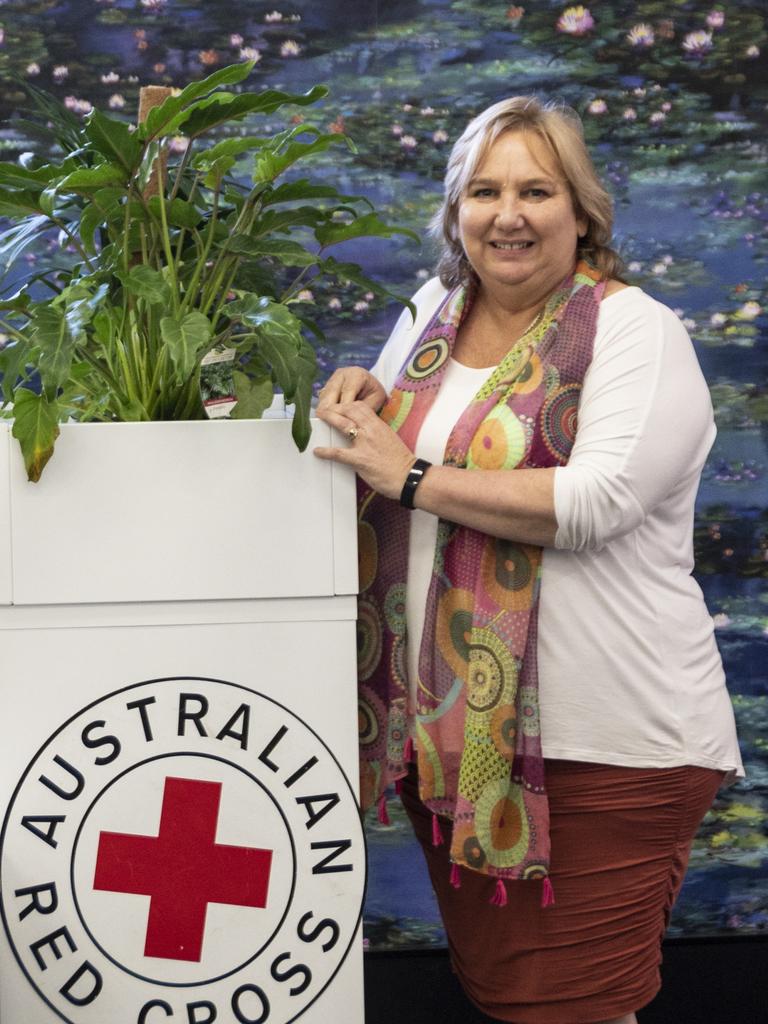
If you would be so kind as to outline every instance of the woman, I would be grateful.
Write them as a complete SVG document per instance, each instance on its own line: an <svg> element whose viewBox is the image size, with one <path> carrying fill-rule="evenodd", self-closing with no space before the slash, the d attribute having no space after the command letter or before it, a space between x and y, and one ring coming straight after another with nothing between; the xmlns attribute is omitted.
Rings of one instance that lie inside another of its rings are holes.
<svg viewBox="0 0 768 1024"><path fill-rule="evenodd" d="M660 940L685 868L694 833L726 774L742 773L732 716L710 618L691 574L693 505L701 469L715 434L708 392L684 327L670 310L620 279L620 261L610 247L611 205L587 154L576 114L520 96L494 105L470 123L450 155L443 204L435 221L444 246L438 276L415 295L416 323L404 313L373 370L337 370L322 392L317 414L349 438L349 447L315 449L316 455L353 466L360 479L360 641L362 794L367 806L397 781L425 854L446 928L454 968L470 998L491 1018L521 1024L630 1023L659 988Z"/></svg>

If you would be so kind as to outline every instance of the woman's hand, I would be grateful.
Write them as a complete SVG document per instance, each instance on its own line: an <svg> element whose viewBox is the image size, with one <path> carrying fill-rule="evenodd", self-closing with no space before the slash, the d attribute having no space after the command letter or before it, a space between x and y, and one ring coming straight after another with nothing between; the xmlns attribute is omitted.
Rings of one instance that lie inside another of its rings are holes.
<svg viewBox="0 0 768 1024"><path fill-rule="evenodd" d="M363 402L376 412L382 408L387 398L385 390L375 377L362 367L345 367L335 371L320 392L317 412L320 417L328 408L357 401Z"/></svg>
<svg viewBox="0 0 768 1024"><path fill-rule="evenodd" d="M349 448L319 447L314 449L314 454L319 458L336 461L351 466L366 483L383 496L397 500L400 496L406 478L415 460L415 456L394 431L378 417L373 407L365 399L332 405L324 403L318 406L317 416L338 430L350 440ZM349 371L336 371L342 374Z"/></svg>

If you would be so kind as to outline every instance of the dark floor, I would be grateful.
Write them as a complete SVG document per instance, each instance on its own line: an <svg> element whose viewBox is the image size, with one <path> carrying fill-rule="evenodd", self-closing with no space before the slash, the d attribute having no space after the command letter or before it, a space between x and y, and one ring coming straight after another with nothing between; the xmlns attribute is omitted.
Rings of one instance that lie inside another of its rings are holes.
<svg viewBox="0 0 768 1024"><path fill-rule="evenodd" d="M725 940L669 940L664 947L663 988L658 997L638 1015L640 1024L768 1024L768 940L735 938ZM366 1024L487 1024L488 1020L468 1003L451 972L445 951L370 953L365 958L366 995Z"/></svg>

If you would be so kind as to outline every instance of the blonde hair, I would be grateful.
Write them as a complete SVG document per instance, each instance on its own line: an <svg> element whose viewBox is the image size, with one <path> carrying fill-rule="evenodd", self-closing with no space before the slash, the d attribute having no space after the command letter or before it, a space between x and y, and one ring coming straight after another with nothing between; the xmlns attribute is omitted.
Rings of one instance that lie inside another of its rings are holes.
<svg viewBox="0 0 768 1024"><path fill-rule="evenodd" d="M600 270L606 278L622 279L623 262L611 245L613 214L612 199L600 181L585 145L581 120L575 111L561 104L542 103L534 96L520 96L503 100L491 106L471 121L451 150L445 178L443 202L430 223L430 231L442 247L437 269L441 282L449 288L469 280L472 270L463 249L458 230L459 207L470 181L496 139L505 132L532 133L544 144L568 184L576 217L587 219L587 232L577 243L577 257L586 259Z"/></svg>

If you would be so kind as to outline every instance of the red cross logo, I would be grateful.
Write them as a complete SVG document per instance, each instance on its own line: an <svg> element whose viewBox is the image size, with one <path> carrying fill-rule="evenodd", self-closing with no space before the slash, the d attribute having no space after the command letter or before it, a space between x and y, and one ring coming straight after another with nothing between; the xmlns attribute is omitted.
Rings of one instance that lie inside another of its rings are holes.
<svg viewBox="0 0 768 1024"><path fill-rule="evenodd" d="M262 908L266 906L272 855L272 850L217 844L215 840L221 792L221 783L168 777L165 784L159 832L156 837L102 831L100 835L93 889L151 896L144 956L200 962L208 902Z"/></svg>

